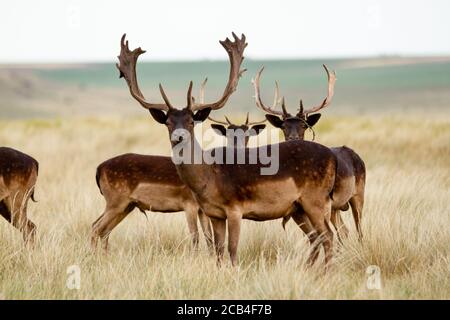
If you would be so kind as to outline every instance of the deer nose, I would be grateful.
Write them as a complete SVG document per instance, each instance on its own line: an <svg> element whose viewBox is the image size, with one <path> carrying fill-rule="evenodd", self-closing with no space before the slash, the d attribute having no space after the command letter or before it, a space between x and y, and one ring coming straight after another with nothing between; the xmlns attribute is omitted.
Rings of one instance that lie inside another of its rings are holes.
<svg viewBox="0 0 450 320"><path fill-rule="evenodd" d="M296 140L296 136L294 135L290 135L286 137L286 141Z"/></svg>
<svg viewBox="0 0 450 320"><path fill-rule="evenodd" d="M189 136L189 132L183 129L176 129L171 135L171 141L174 142L180 142L187 139Z"/></svg>

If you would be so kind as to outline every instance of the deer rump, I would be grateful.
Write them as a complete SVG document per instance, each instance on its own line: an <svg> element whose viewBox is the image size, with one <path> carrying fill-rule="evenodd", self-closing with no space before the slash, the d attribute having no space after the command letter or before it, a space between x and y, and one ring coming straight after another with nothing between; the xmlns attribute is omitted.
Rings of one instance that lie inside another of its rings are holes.
<svg viewBox="0 0 450 320"><path fill-rule="evenodd" d="M5 190L9 188L9 186L15 183L19 184L28 185L29 181L33 186L37 178L39 169L38 161L26 154L11 148L4 147L0 147L0 177L2 179ZM30 197L35 203L34 192L34 188L30 189ZM0 190L0 201L2 200L1 195L2 192ZM35 181L30 182L30 180Z"/></svg>
<svg viewBox="0 0 450 320"><path fill-rule="evenodd" d="M38 170L39 166L37 161L30 156L19 151L5 147L0 147L0 215L2 216L15 227L20 230L26 243L33 244L36 232L36 225L27 217L27 206L29 198L35 201L34 196L34 190L38 175Z"/></svg>

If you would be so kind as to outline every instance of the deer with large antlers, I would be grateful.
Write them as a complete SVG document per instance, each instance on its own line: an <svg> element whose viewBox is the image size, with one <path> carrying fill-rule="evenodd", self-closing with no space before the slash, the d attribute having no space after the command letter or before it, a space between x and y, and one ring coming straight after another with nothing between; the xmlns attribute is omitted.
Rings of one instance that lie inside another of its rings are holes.
<svg viewBox="0 0 450 320"><path fill-rule="evenodd" d="M34 244L36 230L36 226L27 216L27 207L29 199L34 201L34 190L38 174L38 163L35 159L28 155L13 149L5 147L0 147L0 215L4 217L11 224L22 232L23 238L26 243Z"/></svg>
<svg viewBox="0 0 450 320"><path fill-rule="evenodd" d="M321 235L319 243L323 245L325 252L325 262L331 261L333 234L327 223L331 208L331 196L333 189L337 165L335 155L327 148L317 143L306 141L290 141L268 146L270 151L279 150L279 168L274 175L262 175L260 170L266 166L258 158L255 164L218 163L208 164L204 162L196 163L176 162L176 169L181 179L191 190L200 207L211 220L213 227L215 246L219 264L223 256L226 228L228 221L228 247L232 264L237 264L237 251L240 233L241 219L261 221L276 219L289 215L296 203L300 203L316 232ZM195 103L192 98L192 80L187 93L186 107L178 109L172 105L161 85L159 87L164 103L154 103L146 100L139 89L136 76L136 65L138 56L144 52L140 47L130 52L127 42L122 41L118 67L121 76L125 78L131 94L141 106L148 110L156 121L167 126L172 149L177 149L181 146L195 146L188 151L201 150L205 154L194 135L194 123L205 121L212 110L223 108L231 95L236 90L239 78L244 71L240 69L243 59L243 52L247 45L244 34L240 39L233 33L234 41L227 39L220 42L228 54L230 65L228 82L220 99L211 103ZM267 149L257 148L244 148L247 160L249 153L260 154ZM212 149L213 153L225 155L229 151L226 147ZM317 256L315 252L321 248L316 245L309 258L309 263L313 263Z"/></svg>
<svg viewBox="0 0 450 320"><path fill-rule="evenodd" d="M209 219L200 209L189 188L180 179L177 173L176 168L170 157L134 154L123 154L107 160L98 166L96 174L97 185L106 202L106 207L103 214L92 225L92 246L96 247L98 239L102 239L103 248L107 250L109 236L113 229L132 211L137 208L142 212L150 211L168 213L184 211L189 231L194 247L198 248L199 238L197 220L199 220L208 248L212 248L212 233ZM241 125L232 124L226 117L227 123L209 118L215 123L211 126L216 132L225 136L227 132L242 130L246 146L249 136L258 134L266 127L262 123L267 121L249 122L248 114L245 124ZM199 102L204 103L205 78L199 93Z"/></svg>
<svg viewBox="0 0 450 320"><path fill-rule="evenodd" d="M360 221L364 202L365 180L366 173L365 168L365 164L358 154L346 146L331 148L338 161L338 167L332 205L331 221L337 230L338 238L342 232L343 238L347 236L348 230L342 220L340 214L340 210L348 210L350 204L358 235L361 240L362 234ZM305 109L301 99L298 113L294 116L287 112L284 97L281 100L281 111L276 109L280 101L279 89L278 82L275 82L275 93L273 105L270 107L265 105L261 99L260 88L260 78L264 68L261 68L253 81L255 93L255 97L256 105L266 113L266 119L274 126L281 129L287 141L294 140L304 140L305 131L309 128L311 129L317 123L321 116L318 112L330 104L334 95L334 87L336 79L336 74L324 65L323 66L327 74L328 82L328 93L326 98L319 105ZM306 234L311 234L312 228L304 214L302 214L302 208L298 208L298 212L292 215L295 221L302 229ZM290 217L288 215L283 221L283 227Z"/></svg>

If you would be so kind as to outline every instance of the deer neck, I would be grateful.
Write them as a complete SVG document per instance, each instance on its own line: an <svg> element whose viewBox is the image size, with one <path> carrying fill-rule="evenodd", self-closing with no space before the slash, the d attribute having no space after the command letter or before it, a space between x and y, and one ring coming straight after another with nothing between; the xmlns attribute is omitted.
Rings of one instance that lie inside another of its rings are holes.
<svg viewBox="0 0 450 320"><path fill-rule="evenodd" d="M191 133L190 145L183 149L189 154L184 154L184 159L190 159L190 161L186 161L181 163L177 163L175 158L174 160L176 164L177 171L181 179L195 194L200 195L204 194L207 190L206 186L213 176L214 174L213 165L204 163L203 156L204 152L201 145L198 142L193 133Z"/></svg>

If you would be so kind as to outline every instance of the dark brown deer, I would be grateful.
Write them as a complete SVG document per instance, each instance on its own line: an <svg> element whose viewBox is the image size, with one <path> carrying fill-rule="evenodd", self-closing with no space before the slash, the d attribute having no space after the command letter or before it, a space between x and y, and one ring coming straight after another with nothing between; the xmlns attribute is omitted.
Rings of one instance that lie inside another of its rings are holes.
<svg viewBox="0 0 450 320"><path fill-rule="evenodd" d="M144 213L148 210L168 213L184 211L189 231L191 235L194 247L198 248L199 238L197 219L199 220L208 246L212 248L212 233L209 218L201 211L190 190L180 179L177 173L176 168L170 157L134 154L123 154L108 160L98 166L96 176L97 185L106 202L106 207L103 214L92 225L92 246L96 247L98 238L102 239L104 249L107 250L109 235L113 229L132 211L137 208ZM259 123L248 123L248 116L245 125L239 126L229 123L227 128L215 124L211 126L220 132L237 128L244 130L245 137L251 135L245 133L258 130L257 134L266 126ZM199 101L203 103L205 80L201 87Z"/></svg>
<svg viewBox="0 0 450 320"><path fill-rule="evenodd" d="M211 117L207 118L213 122L214 122L211 126L217 133L227 138L228 144L229 147L243 145L245 148L248 144L250 136L255 136L259 134L264 130L266 126L263 122L268 121L265 119L261 121L251 122L249 120L249 114L247 113L246 120L244 124L235 124L230 121L226 115L225 117L225 121L216 120ZM239 139L242 135L243 139Z"/></svg>
<svg viewBox="0 0 450 320"><path fill-rule="evenodd" d="M226 222L228 221L228 247L232 264L237 265L237 250L240 233L241 219L262 221L282 218L290 214L296 202L301 205L315 230L321 235L318 243L323 245L325 252L325 262L331 261L333 234L327 223L331 208L331 196L334 183L337 164L335 155L327 148L317 143L306 141L289 141L284 143L269 145L270 152L278 152L279 168L274 175L261 175L261 169L268 166L258 157L256 164L213 163L181 163L175 158L177 171L181 179L192 191L201 208L212 220L215 246L219 264L222 259L225 239ZM130 52L127 42L122 37L118 68L128 84L131 95L145 108L149 110L156 121L167 126L173 150L185 145L195 146L187 151L192 153L196 150L202 150L202 157L207 152L201 149L194 135L194 122L201 122L206 120L210 112L224 107L228 99L236 89L240 76L246 70L240 70L244 50L247 45L244 34L240 39L233 33L234 41L227 39L220 42L227 52L230 62L230 69L228 81L221 98L214 102L197 104L192 99L192 80L189 86L186 107L182 109L174 108L160 84L159 89L165 103L153 103L146 100L139 89L136 74L137 57L144 52L140 47ZM242 148L246 153L246 160L251 153L260 155L266 151L267 146L256 148ZM224 147L207 150L212 153L225 155L228 150ZM319 246L314 246L309 259L310 263L314 262Z"/></svg>
<svg viewBox="0 0 450 320"><path fill-rule="evenodd" d="M13 149L5 147L0 147L0 215L2 216L22 233L24 241L32 245L34 242L36 231L36 226L27 216L27 207L30 197L34 202L34 190L38 175L38 162L28 155Z"/></svg>
<svg viewBox="0 0 450 320"><path fill-rule="evenodd" d="M348 230L342 220L339 211L342 210L347 211L351 205L354 220L359 238L362 239L362 234L360 222L364 202L365 180L366 173L365 168L365 164L358 154L346 146L331 148L338 161L338 168L335 188L333 194L333 201L331 217L331 221L335 227L339 237L341 232L343 237L347 236ZM260 69L255 78L254 83L256 105L267 113L266 116L267 120L274 126L281 129L287 141L294 140L304 140L305 131L309 128L311 129L317 123L321 116L321 114L317 112L329 105L334 94L334 86L336 79L335 71L330 72L324 64L323 66L327 74L328 82L328 94L321 104L305 110L301 99L298 113L294 116L287 112L285 104L284 98L281 99L282 112L275 109L279 102L279 89L277 81L273 106L269 107L262 102L260 92L260 80L261 74L264 68ZM292 217L302 228L306 233L310 232L310 224L304 221L304 215L297 214ZM288 216L283 221L283 227L290 217Z"/></svg>

